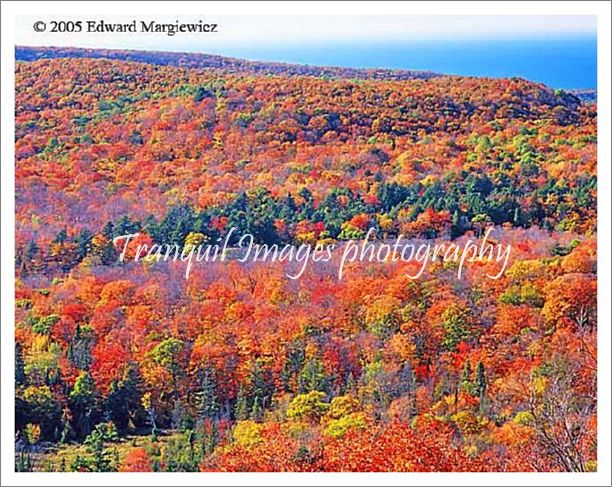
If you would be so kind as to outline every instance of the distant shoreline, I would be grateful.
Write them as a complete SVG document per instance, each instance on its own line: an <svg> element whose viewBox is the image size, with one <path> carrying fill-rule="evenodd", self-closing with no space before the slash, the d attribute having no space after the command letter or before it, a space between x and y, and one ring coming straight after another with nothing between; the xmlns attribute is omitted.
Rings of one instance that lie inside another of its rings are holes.
<svg viewBox="0 0 612 487"><path fill-rule="evenodd" d="M439 76L453 76L502 79L516 77L543 84L551 88L574 92L586 102L594 101L595 97L586 93L597 89L595 47L590 39L569 39L565 40L524 40L480 42L455 42L445 41L368 44L360 45L335 44L329 46L311 45L299 46L295 45L227 47L223 52L206 53L183 47L183 51L101 48L26 46L16 46L16 59L23 61L54 57L103 58L191 68L223 68L260 75L275 75L327 77L343 79L376 79L391 80L428 79Z"/></svg>

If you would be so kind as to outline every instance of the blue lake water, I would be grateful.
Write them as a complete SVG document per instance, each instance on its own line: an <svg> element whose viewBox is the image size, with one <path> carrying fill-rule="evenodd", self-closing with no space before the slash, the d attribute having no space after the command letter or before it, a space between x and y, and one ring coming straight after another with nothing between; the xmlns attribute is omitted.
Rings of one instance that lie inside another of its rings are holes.
<svg viewBox="0 0 612 487"><path fill-rule="evenodd" d="M270 46L258 45L229 47L218 50L219 54L265 61L280 61L306 64L354 67L372 67L426 70L442 73L473 76L502 77L516 76L543 83L555 88L582 89L597 87L597 41L595 37L557 40L553 39L521 40L462 40L393 42L377 43L350 43L298 45L294 44Z"/></svg>

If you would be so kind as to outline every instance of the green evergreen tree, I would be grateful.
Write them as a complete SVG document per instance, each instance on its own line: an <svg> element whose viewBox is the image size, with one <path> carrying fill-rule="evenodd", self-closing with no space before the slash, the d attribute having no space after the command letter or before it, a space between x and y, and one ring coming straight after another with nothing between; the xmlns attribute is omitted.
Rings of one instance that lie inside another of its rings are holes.
<svg viewBox="0 0 612 487"><path fill-rule="evenodd" d="M140 374L137 364L133 362L128 364L119 385L126 403L128 415L128 430L133 429L143 424L140 419L144 417L141 399L143 392L142 380Z"/></svg>
<svg viewBox="0 0 612 487"><path fill-rule="evenodd" d="M239 421L248 419L249 415L248 404L248 399L243 386L240 384L237 396L234 411L236 420Z"/></svg>
<svg viewBox="0 0 612 487"><path fill-rule="evenodd" d="M262 409L266 407L267 400L269 396L265 372L259 360L258 359L255 363L251 372L250 380L251 392L251 397L253 401L253 409L255 406L255 401L258 400L258 408Z"/></svg>
<svg viewBox="0 0 612 487"><path fill-rule="evenodd" d="M215 370L211 367L207 367L201 372L200 389L196 394L196 403L198 410L199 417L205 419L212 419L218 417L220 409L220 407L217 396L217 388Z"/></svg>
<svg viewBox="0 0 612 487"><path fill-rule="evenodd" d="M171 424L173 429L181 431L186 431L193 427L193 422L187 410L183 404L180 398L174 399L174 404L173 409L171 415Z"/></svg>
<svg viewBox="0 0 612 487"><path fill-rule="evenodd" d="M300 393L305 393L315 391L320 391L327 392L327 379L322 365L320 361L314 358L307 361L298 378L298 382Z"/></svg>
<svg viewBox="0 0 612 487"><path fill-rule="evenodd" d="M263 409L260 402L259 396L255 396L254 401L253 399L253 404L250 415L250 419L258 422L262 420L263 418Z"/></svg>
<svg viewBox="0 0 612 487"><path fill-rule="evenodd" d="M100 472L110 472L116 470L118 462L117 459L116 449L110 450L104 447L106 443L117 441L118 435L116 428L112 422L98 424L87 437L84 442L87 451L90 455L90 458L84 459L89 471Z"/></svg>
<svg viewBox="0 0 612 487"><path fill-rule="evenodd" d="M82 371L77 378L73 388L69 395L69 404L73 414L73 429L78 437L83 437L88 435L91 431L91 424L95 416L98 398L94 382L90 374L86 371Z"/></svg>
<svg viewBox="0 0 612 487"><path fill-rule="evenodd" d="M471 381L471 377L472 373L471 366L468 360L466 360L462 373L461 380L462 384L469 384Z"/></svg>
<svg viewBox="0 0 612 487"><path fill-rule="evenodd" d="M480 399L480 407L481 411L484 411L486 404L486 392L487 384L485 368L483 363L479 361L477 366L476 375L476 391Z"/></svg>
<svg viewBox="0 0 612 487"><path fill-rule="evenodd" d="M129 414L125 388L121 386L119 381L114 380L111 384L110 391L105 402L105 412L116 425L119 431L122 433L126 432L128 428L129 418Z"/></svg>
<svg viewBox="0 0 612 487"><path fill-rule="evenodd" d="M26 385L26 378L24 362L23 357L23 351L20 343L16 341L15 344L15 382L16 386Z"/></svg>
<svg viewBox="0 0 612 487"><path fill-rule="evenodd" d="M68 237L66 227L63 228L63 229L58 232L54 240L53 239L53 243L65 243Z"/></svg>

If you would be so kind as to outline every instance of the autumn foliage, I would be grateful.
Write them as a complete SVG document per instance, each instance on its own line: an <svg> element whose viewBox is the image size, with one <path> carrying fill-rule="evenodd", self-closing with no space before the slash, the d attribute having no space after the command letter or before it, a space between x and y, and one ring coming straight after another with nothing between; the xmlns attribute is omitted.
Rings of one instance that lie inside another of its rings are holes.
<svg viewBox="0 0 612 487"><path fill-rule="evenodd" d="M37 49L16 64L16 435L24 455L55 445L82 446L87 452L62 469L80 471L587 471L596 470L597 280L596 215L596 108L568 94L520 79L487 79L378 72L320 72L215 59L105 52ZM507 271L497 280L485 278L493 264L478 261L459 279L452 265L432 261L418 281L407 278L414 263L350 265L341 281L329 266L315 264L298 280L287 279L282 264L217 262L198 267L186 281L180 262L118 262L113 236L139 231L139 243L195 244L219 239L233 225L267 243L337 242L361 238L373 226L381 239L401 234L420 239L474 239L494 225L496 239L513 247ZM150 437L148 446L130 446L131 437ZM19 469L32 467L20 456Z"/></svg>

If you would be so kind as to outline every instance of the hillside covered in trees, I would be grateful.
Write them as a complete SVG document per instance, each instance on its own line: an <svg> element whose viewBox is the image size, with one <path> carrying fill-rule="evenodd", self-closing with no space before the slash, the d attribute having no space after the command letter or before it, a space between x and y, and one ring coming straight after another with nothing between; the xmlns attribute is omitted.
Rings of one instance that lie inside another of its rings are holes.
<svg viewBox="0 0 612 487"><path fill-rule="evenodd" d="M520 79L471 78L404 71L322 68L252 62L207 55L52 48L17 48L16 81L16 465L19 470L120 471L588 471L596 469L596 288L597 107L568 93ZM453 266L433 261L418 281L404 275L415 265L353 264L342 281L325 265L312 266L299 280L287 280L282 264L219 262L197 268L187 281L178 262L119 263L113 237L139 231L139 242L185 245L218 241L233 227L265 244L340 242L363 238L372 227L380 240L400 235L416 239L465 241L494 226L495 240L513 245L509 268L498 281L484 278L491 264L477 263L459 280Z"/></svg>
<svg viewBox="0 0 612 487"><path fill-rule="evenodd" d="M210 69L222 69L227 73L246 73L254 75L310 76L319 77L366 79L393 79L398 80L419 79L427 79L437 75L426 71L390 69L359 69L343 67L323 66L315 66L295 64L251 61L223 56L199 53L163 52L149 51L71 48L59 47L55 48L22 46L16 46L15 54L18 61L31 61L39 59L68 58L95 58L150 63L155 65Z"/></svg>

